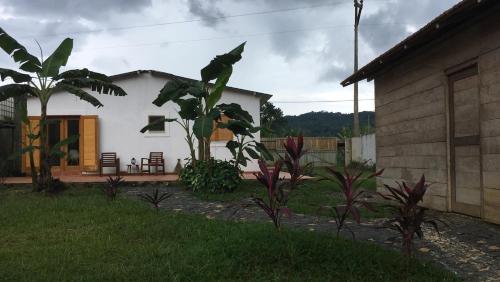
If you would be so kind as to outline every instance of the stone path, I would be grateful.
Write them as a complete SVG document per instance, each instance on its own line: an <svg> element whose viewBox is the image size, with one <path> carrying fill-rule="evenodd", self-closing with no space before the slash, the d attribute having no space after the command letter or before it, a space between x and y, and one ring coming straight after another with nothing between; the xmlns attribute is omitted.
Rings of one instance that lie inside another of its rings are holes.
<svg viewBox="0 0 500 282"><path fill-rule="evenodd" d="M500 281L500 226L489 224L473 218L456 214L434 212L430 211L433 216L445 222L448 226L441 226L439 234L431 228L425 228L425 240L416 240L415 246L418 257L432 261L457 274L467 281ZM269 221L264 212L248 202L229 203L225 202L207 202L194 197L190 192L178 187L163 186L159 189L166 192L173 193L173 196L162 203L161 208L176 212L200 214L209 219L219 219L239 221ZM400 249L399 234L391 230L381 228L384 219L365 220L360 226L350 221L349 225L356 235L356 240L363 240L370 241L388 248L395 249ZM283 221L286 226L308 230L312 232L328 232L334 235L336 230L335 221L328 218L298 214L293 214L291 218ZM124 188L128 196L135 198L136 194L153 191L157 186L148 186L144 187L132 187ZM351 239L351 234L347 231L344 235Z"/></svg>

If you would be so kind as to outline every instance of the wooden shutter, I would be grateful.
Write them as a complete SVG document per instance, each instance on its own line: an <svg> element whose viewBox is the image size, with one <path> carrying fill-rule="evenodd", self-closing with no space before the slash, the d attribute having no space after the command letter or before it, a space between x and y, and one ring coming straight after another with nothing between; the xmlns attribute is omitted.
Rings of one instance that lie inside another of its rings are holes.
<svg viewBox="0 0 500 282"><path fill-rule="evenodd" d="M212 134L211 139L213 141L228 141L233 139L233 134L231 130L225 129L217 128L215 122L214 123L214 130ZM230 119L227 116L223 115L221 116L221 120L224 124L225 123Z"/></svg>
<svg viewBox="0 0 500 282"><path fill-rule="evenodd" d="M29 120L30 126L31 124L31 129L33 134L38 134L39 130L39 117L30 117ZM27 147L29 144L29 140L28 136L29 132L28 127L27 125L23 124L22 129L22 137L23 147ZM23 164L24 172L29 173L30 171L30 162L29 153L25 153L23 157ZM40 152L38 149L33 152L35 168L39 169L40 163ZM33 146L39 146L40 144L40 139L38 138L33 141Z"/></svg>
<svg viewBox="0 0 500 282"><path fill-rule="evenodd" d="M82 116L80 120L81 124L81 140L83 144L82 148L83 148L81 155L83 156L83 160L82 165L84 171L97 171L98 167L99 132L98 127L98 116Z"/></svg>

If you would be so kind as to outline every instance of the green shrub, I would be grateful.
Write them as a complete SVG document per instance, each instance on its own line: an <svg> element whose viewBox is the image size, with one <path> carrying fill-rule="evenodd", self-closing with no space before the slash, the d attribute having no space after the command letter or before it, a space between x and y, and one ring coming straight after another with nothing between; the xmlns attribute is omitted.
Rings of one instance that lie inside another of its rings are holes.
<svg viewBox="0 0 500 282"><path fill-rule="evenodd" d="M240 185L242 181L239 170L232 161L224 161L212 159L205 161L198 160L195 167L190 162L181 170L180 179L181 183L189 188L194 192L201 191L215 193L232 192Z"/></svg>

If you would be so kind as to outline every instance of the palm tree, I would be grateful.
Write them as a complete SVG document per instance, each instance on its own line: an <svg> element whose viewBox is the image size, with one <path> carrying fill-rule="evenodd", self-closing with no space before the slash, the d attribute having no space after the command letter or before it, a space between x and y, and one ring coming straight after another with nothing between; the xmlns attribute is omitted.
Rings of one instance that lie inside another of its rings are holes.
<svg viewBox="0 0 500 282"><path fill-rule="evenodd" d="M73 48L73 40L69 38L64 39L52 54L44 60L42 49L40 47L40 59L28 52L26 48L0 28L0 47L17 62L22 73L11 69L0 68L0 78L3 82L8 77L15 83L0 86L0 101L25 95L37 98L41 106L41 114L39 128L40 148L40 169L37 183L33 189L37 191L50 190L52 181L50 158L51 148L48 147L47 128L47 105L52 95L57 92L74 95L96 107L104 106L99 100L84 90L85 87L101 94L113 94L117 96L125 96L127 92L113 84L110 78L103 74L90 71L86 69L69 70L60 73L60 68L66 65Z"/></svg>

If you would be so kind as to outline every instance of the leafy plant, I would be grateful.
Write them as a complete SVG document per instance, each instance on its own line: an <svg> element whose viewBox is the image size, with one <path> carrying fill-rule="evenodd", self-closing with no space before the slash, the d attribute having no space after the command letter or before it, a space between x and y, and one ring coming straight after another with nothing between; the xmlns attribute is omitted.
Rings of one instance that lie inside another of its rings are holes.
<svg viewBox="0 0 500 282"><path fill-rule="evenodd" d="M25 95L38 99L41 106L41 114L39 128L40 150L40 169L35 191L50 189L52 179L50 162L51 150L48 145L47 125L47 106L52 95L57 92L72 94L96 107L103 107L102 103L82 88L88 88L99 93L121 96L126 95L125 91L114 84L106 75L90 71L86 69L70 70L60 73L60 69L66 65L73 48L73 40L69 38L64 39L52 54L44 59L43 54L40 47L41 55L39 59L28 52L26 48L0 28L0 47L18 63L21 72L9 69L0 68L0 80L10 78L14 83L0 86L0 101Z"/></svg>
<svg viewBox="0 0 500 282"><path fill-rule="evenodd" d="M253 122L251 115L236 104L221 105L217 105L221 98L222 93L228 82L233 70L233 65L241 59L245 43L243 43L228 53L217 56L205 67L201 71L201 81L175 79L169 80L161 90L158 96L152 103L159 107L170 101L174 102L179 106L180 110L178 114L182 121L175 119L163 119L157 120L154 124L150 124L141 129L143 133L159 122L177 122L182 126L186 133L186 140L188 144L191 155L191 166L197 166L197 160L209 161L211 157L210 152L211 137L215 124L220 123L222 113L232 119L240 119L243 117L248 121ZM194 147L195 137L198 142L198 157L197 159ZM215 80L214 85L209 82Z"/></svg>
<svg viewBox="0 0 500 282"><path fill-rule="evenodd" d="M370 204L362 199L361 197L365 191L360 189L363 184L368 180L377 177L383 173L383 169L366 177L363 177L364 171L360 165L360 169L351 170L346 168L342 174L334 168L330 167L327 168L328 175L323 176L322 180L329 180L337 183L341 190L343 198L342 203L334 207L332 211L335 217L335 221L337 229L337 238L344 227L349 230L354 239L355 236L353 231L345 224L349 215L359 224L361 220L360 208L364 207L372 211L373 209Z"/></svg>
<svg viewBox="0 0 500 282"><path fill-rule="evenodd" d="M193 192L204 191L214 193L232 192L241 184L242 180L240 175L239 168L235 167L233 162L218 160L212 158L208 161L199 161L195 167L192 163L188 163L181 171L180 178L181 183L190 188Z"/></svg>
<svg viewBox="0 0 500 282"><path fill-rule="evenodd" d="M278 161L275 162L274 169L270 170L266 167L266 163L262 160L259 160L259 164L260 172L254 174L259 182L264 185L267 191L267 203L264 199L257 197L251 198L269 217L273 222L276 229L280 230L281 226L281 219L283 215L291 216L291 212L284 204L284 194L280 186L280 179L279 175L281 170L282 162Z"/></svg>
<svg viewBox="0 0 500 282"><path fill-rule="evenodd" d="M143 193L145 194L139 194L138 197L142 200L150 203L154 206L157 211L159 210L159 204L173 195L174 194L166 192L160 194L159 190L157 187L154 192L151 194Z"/></svg>
<svg viewBox="0 0 500 282"><path fill-rule="evenodd" d="M419 202L423 201L423 198L429 186L429 185L425 183L425 177L423 174L418 183L413 187L408 186L405 182L399 183L397 188L395 188L385 185L386 188L390 193L387 195L379 193L383 198L396 201L399 206L391 207L394 211L394 216L385 223L391 228L396 230L401 234L403 251L408 257L412 256L414 234L416 234L421 240L424 236L422 228L424 224L428 224L432 226L439 232L436 220L426 217L425 213L426 209L418 205Z"/></svg>
<svg viewBox="0 0 500 282"><path fill-rule="evenodd" d="M230 120L225 123L219 123L218 127L230 130L235 134L236 140L229 140L226 145L226 146L230 151L234 159L234 164L238 169L240 165L245 166L251 159L246 156L245 153L253 159L261 159L272 160L274 159L272 155L262 143L258 142L253 139L256 132L260 131L260 127L254 127L251 122L253 122L250 115L250 121L243 117L240 119ZM226 113L228 105L222 103L221 108L226 109ZM252 138L251 140L247 140L247 138Z"/></svg>
<svg viewBox="0 0 500 282"><path fill-rule="evenodd" d="M58 178L52 178L51 183L50 189L45 190L45 194L46 193L53 196L61 194L63 192L68 189L68 186Z"/></svg>
<svg viewBox="0 0 500 282"><path fill-rule="evenodd" d="M119 192L119 186L126 182L125 181L122 177L118 176L114 178L110 176L107 179L107 185L103 188L103 192L104 192L108 200L112 201L115 200Z"/></svg>
<svg viewBox="0 0 500 282"><path fill-rule="evenodd" d="M303 136L299 135L296 143L293 137L288 137L286 142L282 145L285 147L285 158L275 162L274 167L271 171L267 169L265 161L259 159L259 164L260 172L254 174L259 182L266 187L268 199L267 203L261 198L254 197L253 201L262 208L271 219L278 230L280 229L282 215L291 216L291 212L287 207L288 201L291 194L301 183L305 174L309 172L312 167L311 162L303 166L299 162L306 152L303 148ZM289 174L290 178L280 180L279 175L283 164L285 164L286 169Z"/></svg>
<svg viewBox="0 0 500 282"><path fill-rule="evenodd" d="M304 148L304 142L303 135L299 134L297 137L297 143L293 138L289 136L283 146L285 149L285 154L284 163L287 170L290 176L289 185L290 191L295 190L302 181L304 176L312 173L313 163L308 163L304 165L301 165L301 158L308 152Z"/></svg>

